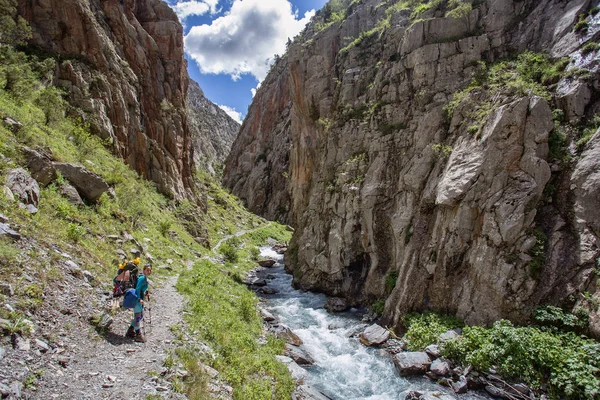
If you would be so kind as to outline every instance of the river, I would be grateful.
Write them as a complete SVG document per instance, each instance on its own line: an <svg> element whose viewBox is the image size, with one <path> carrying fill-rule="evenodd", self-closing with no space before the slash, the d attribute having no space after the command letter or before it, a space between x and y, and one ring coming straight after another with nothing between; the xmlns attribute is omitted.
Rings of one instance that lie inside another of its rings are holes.
<svg viewBox="0 0 600 400"><path fill-rule="evenodd" d="M307 368L310 378L305 382L335 400L389 400L404 399L407 390L438 392L438 397L446 399L456 397L473 399L482 397L471 394L463 396L450 395L445 389L426 378L421 377L407 379L399 376L389 356L382 349L364 347L353 333L362 331L368 325L360 321L362 317L360 311L353 309L345 313L329 314L323 307L327 299L325 295L296 290L292 286L292 276L285 272L283 266L283 257L275 252L270 247L261 248L261 256L276 259L279 263L274 267L261 271L257 275L267 279L268 285L279 293L268 295L259 295L265 300L263 306L303 340L302 348L311 355L316 362Z"/></svg>

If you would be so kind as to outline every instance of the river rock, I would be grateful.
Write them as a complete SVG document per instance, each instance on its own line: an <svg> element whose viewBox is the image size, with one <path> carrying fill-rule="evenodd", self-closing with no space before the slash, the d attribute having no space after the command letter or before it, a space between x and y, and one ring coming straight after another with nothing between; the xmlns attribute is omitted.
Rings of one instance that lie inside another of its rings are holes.
<svg viewBox="0 0 600 400"><path fill-rule="evenodd" d="M293 359L297 364L302 365L308 365L314 363L314 359L305 351L299 347L288 344L286 344L285 355Z"/></svg>
<svg viewBox="0 0 600 400"><path fill-rule="evenodd" d="M276 261L271 259L267 259L265 260L261 260L257 262L259 266L266 268L270 268L274 266L276 263Z"/></svg>
<svg viewBox="0 0 600 400"><path fill-rule="evenodd" d="M19 200L25 204L31 204L37 207L38 201L39 203L40 189L38 183L33 179L29 173L22 168L18 168L10 171L6 178L6 185Z"/></svg>
<svg viewBox="0 0 600 400"><path fill-rule="evenodd" d="M424 374L429 368L431 361L428 355L424 352L402 352L393 356L393 362L401 376L406 376L418 374Z"/></svg>
<svg viewBox="0 0 600 400"><path fill-rule="evenodd" d="M435 359L439 357L440 355L440 350L438 345L434 344L428 346L423 350L431 357L429 358Z"/></svg>
<svg viewBox="0 0 600 400"><path fill-rule="evenodd" d="M279 291L273 288L269 287L263 287L263 288L259 290L264 294L270 295L271 294L275 294L279 293Z"/></svg>
<svg viewBox="0 0 600 400"><path fill-rule="evenodd" d="M279 356L275 356L278 361L286 365L291 374L293 379L298 382L302 382L310 376L308 372L303 368L298 365L292 358L285 356L281 356L277 355Z"/></svg>
<svg viewBox="0 0 600 400"><path fill-rule="evenodd" d="M393 339L389 339L381 345L388 353L392 354L396 354L404 350L406 346L406 344L403 340Z"/></svg>
<svg viewBox="0 0 600 400"><path fill-rule="evenodd" d="M324 307L327 311L333 313L338 312L342 312L348 309L350 307L349 306L344 298L335 297L331 297L329 298L328 298L326 303Z"/></svg>
<svg viewBox="0 0 600 400"><path fill-rule="evenodd" d="M452 388L455 393L462 394L467 392L468 390L468 384L467 380L465 376L460 376L459 380L452 383Z"/></svg>
<svg viewBox="0 0 600 400"><path fill-rule="evenodd" d="M261 308L260 311L262 317L264 321L269 322L275 321L276 319L270 312L266 310Z"/></svg>
<svg viewBox="0 0 600 400"><path fill-rule="evenodd" d="M411 400L452 400L456 399L456 397L447 393L439 391L406 391L401 393L398 397L398 399Z"/></svg>
<svg viewBox="0 0 600 400"><path fill-rule="evenodd" d="M54 167L75 187L80 194L88 200L94 202L98 200L102 194L108 191L109 187L107 183L98 175L90 171L86 168L82 166L68 163L53 163Z"/></svg>
<svg viewBox="0 0 600 400"><path fill-rule="evenodd" d="M296 389L292 396L292 400L332 400L334 399L326 395L314 388L310 386L306 385L299 385Z"/></svg>
<svg viewBox="0 0 600 400"><path fill-rule="evenodd" d="M383 343L388 340L390 336L390 332L386 329L376 324L373 324L364 330L360 335L360 341L366 346L379 345Z"/></svg>
<svg viewBox="0 0 600 400"><path fill-rule="evenodd" d="M283 324L280 324L274 327L275 334L278 338L282 339L288 343L295 346L299 346L303 344L302 340L293 332L290 328Z"/></svg>
<svg viewBox="0 0 600 400"><path fill-rule="evenodd" d="M432 363L430 367L431 373L432 371L435 375L444 377L449 375L451 368L449 362L441 358L436 358Z"/></svg>

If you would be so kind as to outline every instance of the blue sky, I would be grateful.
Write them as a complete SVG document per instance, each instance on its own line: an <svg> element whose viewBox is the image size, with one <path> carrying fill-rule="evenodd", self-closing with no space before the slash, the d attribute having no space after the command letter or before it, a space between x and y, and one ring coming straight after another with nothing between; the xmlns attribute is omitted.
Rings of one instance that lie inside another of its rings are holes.
<svg viewBox="0 0 600 400"><path fill-rule="evenodd" d="M328 0L165 0L176 12L184 28L186 55L190 77L199 83L208 99L225 109L235 119L241 120L247 114L247 108L251 102L253 92L266 75L275 54L283 54L288 37L292 38L303 29L316 10L321 9Z"/></svg>

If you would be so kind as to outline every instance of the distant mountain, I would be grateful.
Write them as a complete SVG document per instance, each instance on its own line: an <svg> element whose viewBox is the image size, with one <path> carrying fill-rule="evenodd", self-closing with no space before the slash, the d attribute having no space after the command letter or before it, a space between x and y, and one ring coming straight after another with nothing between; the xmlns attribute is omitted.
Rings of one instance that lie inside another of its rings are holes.
<svg viewBox="0 0 600 400"><path fill-rule="evenodd" d="M190 79L186 103L188 110L188 120L190 129L192 133L192 144L194 151L194 165L205 168L213 174L221 168L220 164L224 163L233 142L241 126L234 120L223 110L206 98L198 83Z"/></svg>

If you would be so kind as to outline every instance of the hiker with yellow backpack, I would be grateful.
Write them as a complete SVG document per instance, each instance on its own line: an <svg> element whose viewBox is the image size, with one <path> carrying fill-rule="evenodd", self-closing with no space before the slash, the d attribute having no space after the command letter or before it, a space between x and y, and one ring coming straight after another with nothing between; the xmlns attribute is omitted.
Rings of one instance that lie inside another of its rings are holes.
<svg viewBox="0 0 600 400"><path fill-rule="evenodd" d="M128 337L134 338L136 342L145 343L146 339L140 328L140 324L143 318L144 303L144 299L148 294L148 278L152 272L152 264L146 264L143 269L142 274L138 277L134 288L125 289L123 304L124 308L132 308L134 313L133 318L127 331L125 336ZM139 257L134 262L137 260L139 265Z"/></svg>

